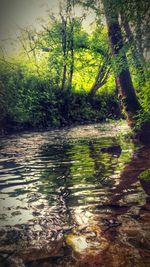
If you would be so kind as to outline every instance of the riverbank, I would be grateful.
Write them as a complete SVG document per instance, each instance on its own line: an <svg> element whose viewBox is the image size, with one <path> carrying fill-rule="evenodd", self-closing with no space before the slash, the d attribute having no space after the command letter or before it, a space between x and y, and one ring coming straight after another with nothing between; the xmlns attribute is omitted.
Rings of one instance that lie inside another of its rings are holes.
<svg viewBox="0 0 150 267"><path fill-rule="evenodd" d="M0 115L0 133L4 133L3 134L20 131L33 130L49 129L53 127L60 127L71 126L81 124L81 125L86 124L102 122L112 119L113 120L117 120L122 118L117 98L114 92L107 93L103 92L99 93L94 98L90 98L87 92L74 92L66 91L62 92L59 90L52 90L52 95L49 99L45 99L43 95L42 101L36 99L36 103L30 103L24 107L24 102L18 109L16 103L15 106L8 109L9 105L3 106L3 111Z"/></svg>

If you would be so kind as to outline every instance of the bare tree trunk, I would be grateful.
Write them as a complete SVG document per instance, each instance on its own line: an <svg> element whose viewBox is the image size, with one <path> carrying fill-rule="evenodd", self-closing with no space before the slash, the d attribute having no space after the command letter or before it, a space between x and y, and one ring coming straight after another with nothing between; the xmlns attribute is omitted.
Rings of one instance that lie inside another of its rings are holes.
<svg viewBox="0 0 150 267"><path fill-rule="evenodd" d="M103 64L99 66L97 75L95 80L91 88L89 93L90 97L94 97L99 88L103 86L106 82L108 78L110 71L111 68L109 62L110 58L109 55L105 62L103 62Z"/></svg>
<svg viewBox="0 0 150 267"><path fill-rule="evenodd" d="M62 41L63 57L63 61L64 59L63 66L63 72L62 83L61 87L62 91L65 90L66 83L67 67L67 61L66 63L67 59L67 19L62 16L64 15L60 14L61 15L62 23Z"/></svg>
<svg viewBox="0 0 150 267"><path fill-rule="evenodd" d="M72 85L73 74L74 70L74 27L73 23L74 23L73 19L71 20L70 21L70 25L71 29L70 34L70 48L71 58L70 69L68 83L68 89L71 89Z"/></svg>
<svg viewBox="0 0 150 267"><path fill-rule="evenodd" d="M60 14L62 22L62 45L64 61L63 70L62 86L62 90L64 90L66 88L71 89L72 85L73 74L74 70L74 16L72 12L73 12L74 2L67 0L66 3L65 11L65 15L63 15L63 12L60 12ZM69 64L68 60L69 58L70 63L69 65L68 62Z"/></svg>
<svg viewBox="0 0 150 267"><path fill-rule="evenodd" d="M118 90L118 96L125 111L127 118L128 122L132 125L134 124L134 116L139 109L140 111L140 105L137 99L134 88L132 82L130 73L126 56L123 50L123 39L120 26L119 27L118 15L114 8L112 6L112 1L108 0L103 0L104 10L108 29L108 33L111 46L112 53L116 61L117 67L116 81Z"/></svg>
<svg viewBox="0 0 150 267"><path fill-rule="evenodd" d="M64 89L65 91L66 79L67 67L65 63L64 62L63 71L63 75L61 88L63 92Z"/></svg>

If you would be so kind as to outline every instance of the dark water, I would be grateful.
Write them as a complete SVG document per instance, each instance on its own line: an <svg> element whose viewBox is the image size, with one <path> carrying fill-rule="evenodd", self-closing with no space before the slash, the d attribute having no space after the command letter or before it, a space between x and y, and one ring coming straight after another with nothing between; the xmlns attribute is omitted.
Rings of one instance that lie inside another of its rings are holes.
<svg viewBox="0 0 150 267"><path fill-rule="evenodd" d="M115 124L95 124L97 125L82 126L50 131L42 133L26 133L18 135L13 135L7 138L2 138L0 142L0 214L0 223L2 227L8 225L21 224L43 215L46 208L49 207L54 208L56 219L59 218L68 225L77 225L81 229L90 225L95 229L98 227L103 227L103 233L106 233L104 245L111 244L110 249L114 249L112 245L115 237L107 231L107 227L117 229L116 225L123 225L119 234L125 245L124 252L119 253L120 241L116 241L115 248L118 249L118 255L123 255L126 251L126 247L134 253L137 260L139 255L140 241L135 240L136 233L130 233L136 229L146 236L149 229L149 206L148 208L149 199L146 195L137 178L137 172L148 168L149 160L149 150L146 152L141 152L141 160L138 153L141 148L134 145L128 136L128 127L124 124L119 125ZM75 250L79 252L90 246L90 250L97 248L97 244L90 238L90 245L86 243L84 233L83 231L79 241L73 234L68 236L67 243ZM116 145L120 145L121 149L121 153L105 153L101 151L102 148ZM140 265L142 261L140 259L137 264L131 261L131 265L108 264L99 266L149 266L147 265ZM149 241L142 241L147 243L144 253L149 252ZM144 223L138 220L141 215L145 222L145 229L141 228ZM144 167L144 161L148 162ZM92 231L102 231L100 229ZM130 254L128 258L133 258ZM88 266L98 266L93 264ZM138 245L138 253L136 249Z"/></svg>
<svg viewBox="0 0 150 267"><path fill-rule="evenodd" d="M108 200L110 190L114 187L118 180L119 174L126 162L128 162L133 152L134 148L133 144L129 141L125 142L121 138L117 137L117 130L126 131L125 126L121 126L116 129L114 125L94 125L90 126L84 126L61 130L57 130L41 133L29 133L10 137L6 139L2 139L0 145L0 191L1 213L1 225L19 223L23 223L30 219L34 216L33 208L41 204L53 206L57 205L60 200L59 196L62 191L62 196L66 195L65 200L69 208L74 209L78 207L84 208L89 207L93 208L97 204L102 204ZM121 145L122 152L119 158L111 154L100 152L101 148L117 144ZM134 194L134 189L137 190L135 186L132 191L132 197Z"/></svg>

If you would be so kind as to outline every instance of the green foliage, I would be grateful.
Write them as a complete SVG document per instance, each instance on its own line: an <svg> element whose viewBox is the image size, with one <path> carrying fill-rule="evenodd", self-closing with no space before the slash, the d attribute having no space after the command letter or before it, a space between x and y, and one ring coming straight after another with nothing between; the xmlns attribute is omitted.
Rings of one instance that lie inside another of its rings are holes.
<svg viewBox="0 0 150 267"><path fill-rule="evenodd" d="M75 49L82 49L80 48L84 49L88 49L89 47L89 37L88 33L84 32L86 31L80 30L78 28L78 32L77 29L74 36L74 45Z"/></svg>
<svg viewBox="0 0 150 267"><path fill-rule="evenodd" d="M136 131L141 129L142 125L150 121L150 111L149 109L146 113L144 110L142 110L137 114L135 115L135 119L136 123L134 128Z"/></svg>
<svg viewBox="0 0 150 267"><path fill-rule="evenodd" d="M147 82L143 85L142 83L142 87L138 87L139 85L138 81L137 84L135 81L135 83L137 86L137 94L139 98L142 108L135 116L136 125L135 126L135 130L140 130L142 125L150 121L150 94L149 83L149 79L147 76Z"/></svg>
<svg viewBox="0 0 150 267"><path fill-rule="evenodd" d="M59 87L55 87L55 85L51 79L43 79L35 74L33 73L29 75L26 69L21 65L17 65L9 66L5 63L1 64L1 88L0 92L1 96L0 115L1 128L7 128L10 124L12 129L25 128L42 128L56 126L70 125L76 123L84 123L104 120L107 118L117 118L120 116L117 99L113 92L100 92L94 99L90 99L88 94L83 90L77 92L76 90L61 91Z"/></svg>
<svg viewBox="0 0 150 267"><path fill-rule="evenodd" d="M139 175L139 179L142 180L150 182L150 169L148 169L144 171Z"/></svg>
<svg viewBox="0 0 150 267"><path fill-rule="evenodd" d="M142 123L150 120L150 100L147 63L142 61L142 54L145 48L145 41L142 30L146 32L147 27L144 22L144 15L147 5L141 0L141 4L137 4L137 0L132 3L113 0L112 3L116 12L123 12L133 28L134 43L127 42L124 34L124 43L120 52L113 60L110 55L109 43L107 30L102 18L103 16L98 1L81 1L86 7L91 8L96 12L97 16L95 23L95 28L89 33L82 27L83 17L77 17L73 11L74 6L71 1L67 1L69 6L61 7L60 14L58 17L51 16L37 33L32 27L23 30L18 38L23 47L15 59L8 62L2 59L0 63L0 124L1 128L9 128L26 127L41 128L53 126L69 125L73 123L84 123L104 120L110 118L116 118L120 117L120 113L118 101L115 95L115 76L119 74L121 70L129 66L137 95L143 108L136 116L136 127L139 129ZM108 76L104 82L92 98L89 97L89 93L93 85L97 82L99 87L99 77L104 77L108 70ZM139 72L136 71L136 64L135 64L132 51L135 45L144 76ZM64 72L66 66L65 83L64 90L61 90ZM128 60L125 65L123 57L126 53ZM141 7L141 12L139 17L136 16ZM69 85L71 70L73 75ZM132 11L127 10L130 5ZM143 24L139 25L139 19ZM143 46L140 47L141 40ZM139 28L140 34L137 33Z"/></svg>
<svg viewBox="0 0 150 267"><path fill-rule="evenodd" d="M91 49L99 54L103 57L104 57L108 54L109 48L109 43L108 36L107 32L106 27L100 25L99 27L99 24L93 32L91 38Z"/></svg>
<svg viewBox="0 0 150 267"><path fill-rule="evenodd" d="M150 91L149 84L150 86L150 81L148 78L147 81L145 84L146 85L143 85L141 90L138 91L138 95L140 99L141 103L142 106L145 112L148 113L150 112Z"/></svg>
<svg viewBox="0 0 150 267"><path fill-rule="evenodd" d="M89 98L89 91L95 80L99 65L106 60L108 48L106 30L103 26L96 29L90 35L82 29L81 21L77 18L72 21L73 25L73 32L69 21L66 25L66 37L67 39L66 56L64 56L62 37L63 25L65 17L60 18L50 20L38 34L32 29L27 29L23 31L20 39L26 48L25 52L22 49L20 55L13 59L10 64L5 61L1 60L0 96L1 94L0 121L2 128L8 128L8 124L13 128L42 128L54 126L69 125L73 123L84 123L104 120L107 118L116 118L120 116L118 105L114 91L115 85L111 74L106 85L104 85L104 90L102 90L92 99ZM62 76L63 78L64 59L67 69L67 80L69 77L69 69L71 65L70 37L73 33L74 55L74 70L72 84L72 88L65 88L64 92L61 90Z"/></svg>

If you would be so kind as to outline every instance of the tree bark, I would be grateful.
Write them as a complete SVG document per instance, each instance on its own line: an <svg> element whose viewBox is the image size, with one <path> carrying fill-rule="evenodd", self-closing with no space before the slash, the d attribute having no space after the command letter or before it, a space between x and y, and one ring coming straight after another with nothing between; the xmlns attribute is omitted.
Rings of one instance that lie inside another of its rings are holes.
<svg viewBox="0 0 150 267"><path fill-rule="evenodd" d="M139 109L141 108L135 93L134 87L133 86L131 77L126 56L124 51L123 50L123 39L118 19L118 15L115 9L112 5L112 1L110 0L103 0L104 11L105 13L108 30L108 32L112 53L115 61L115 65L117 64L116 82L117 84L118 92L118 96L121 102L121 106L123 106L128 122L130 125L134 125L134 116Z"/></svg>
<svg viewBox="0 0 150 267"><path fill-rule="evenodd" d="M70 68L68 82L68 89L71 89L72 85L73 74L74 70L74 23L73 19L71 20L70 18L70 29L71 27L70 34L70 51L71 57Z"/></svg>
<svg viewBox="0 0 150 267"><path fill-rule="evenodd" d="M100 65L98 70L98 74L97 75L94 83L91 88L89 93L90 97L94 97L99 88L103 86L106 82L108 78L110 71L110 66L107 66L107 64L105 61L102 66Z"/></svg>
<svg viewBox="0 0 150 267"><path fill-rule="evenodd" d="M64 62L63 63L63 71L62 84L61 86L62 92L65 88L66 83L67 67L67 62L66 64L67 58L67 21L63 16L61 13L62 25L62 42L63 58Z"/></svg>
<svg viewBox="0 0 150 267"><path fill-rule="evenodd" d="M140 79L144 81L145 83L145 76L143 64L144 63L142 59L141 60L141 56L138 51L133 34L132 32L128 21L127 18L126 19L122 13L121 15L121 22L123 26L125 33L127 39L130 46L131 51L134 64L136 69L140 76Z"/></svg>

